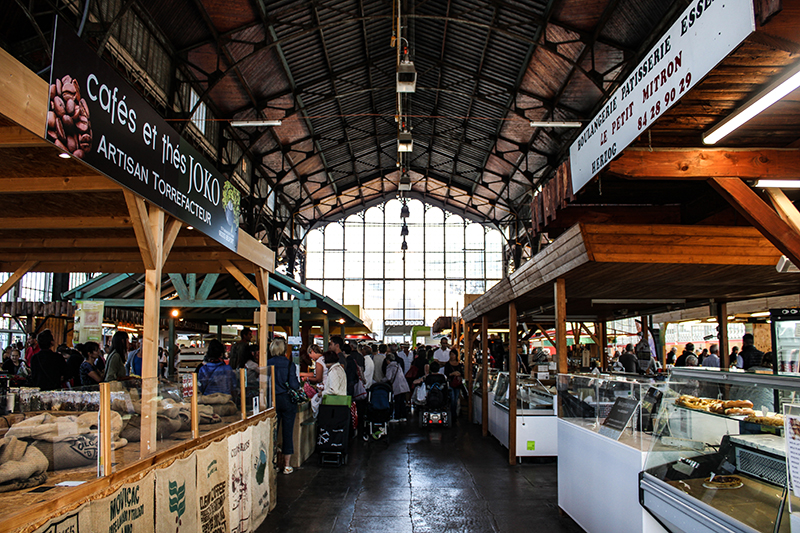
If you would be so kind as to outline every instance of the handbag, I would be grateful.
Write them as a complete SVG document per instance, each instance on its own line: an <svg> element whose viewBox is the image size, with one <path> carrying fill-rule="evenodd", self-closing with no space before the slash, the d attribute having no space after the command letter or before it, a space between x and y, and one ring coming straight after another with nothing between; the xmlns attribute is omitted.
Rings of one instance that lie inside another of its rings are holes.
<svg viewBox="0 0 800 533"><path fill-rule="evenodd" d="M308 382L304 382L303 387L303 389L306 395L309 399L313 398L318 392L318 390Z"/></svg>
<svg viewBox="0 0 800 533"><path fill-rule="evenodd" d="M411 367L405 375L407 379L413 380L417 378L418 377L419 369L417 366L412 365Z"/></svg>
<svg viewBox="0 0 800 533"><path fill-rule="evenodd" d="M287 391L290 402L294 404L298 404L308 400L308 398L304 390L300 389L292 389L286 381L285 386Z"/></svg>
<svg viewBox="0 0 800 533"><path fill-rule="evenodd" d="M456 376L452 378L450 383L450 387L454 389L460 388L462 385L463 381L461 376Z"/></svg>

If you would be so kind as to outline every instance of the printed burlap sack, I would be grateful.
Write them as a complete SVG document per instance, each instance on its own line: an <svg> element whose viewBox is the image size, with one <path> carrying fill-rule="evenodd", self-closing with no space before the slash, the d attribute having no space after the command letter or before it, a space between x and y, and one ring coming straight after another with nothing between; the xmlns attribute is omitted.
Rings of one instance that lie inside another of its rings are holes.
<svg viewBox="0 0 800 533"><path fill-rule="evenodd" d="M95 533L91 526L90 504L87 503L74 510L59 516L50 520L32 533Z"/></svg>
<svg viewBox="0 0 800 533"><path fill-rule="evenodd" d="M151 472L137 482L123 485L120 489L108 497L93 501L90 506L91 526L92 533L149 533L153 532L154 522L154 500L155 496L154 487L155 473Z"/></svg>
<svg viewBox="0 0 800 533"><path fill-rule="evenodd" d="M228 437L229 467L228 487L229 491L229 503L231 522L231 533L249 533L251 529L251 492L250 487L251 471L252 439L253 429L251 425L245 430L232 435Z"/></svg>
<svg viewBox="0 0 800 533"><path fill-rule="evenodd" d="M272 434L270 425L271 419L267 419L254 426L252 430L251 449L251 472L250 487L252 502L251 525L252 530L256 530L266 517L270 506L270 481L269 476L271 469L271 458L270 447Z"/></svg>
<svg viewBox="0 0 800 533"><path fill-rule="evenodd" d="M189 458L176 461L168 467L155 470L155 515L156 519L155 528L156 532L194 533L200 531L199 522L197 482L197 468L196 457L193 453Z"/></svg>
<svg viewBox="0 0 800 533"><path fill-rule="evenodd" d="M197 531L205 533L227 533L231 532L227 485L228 475L228 445L226 440L211 443L207 448L196 451L197 471L196 469L199 522Z"/></svg>
<svg viewBox="0 0 800 533"><path fill-rule="evenodd" d="M167 438L182 427L182 422L179 416L175 418L170 418L164 415L157 415L157 420L156 424L157 430L157 439L162 440ZM141 438L141 415L133 415L121 433L121 437L132 442L139 442Z"/></svg>

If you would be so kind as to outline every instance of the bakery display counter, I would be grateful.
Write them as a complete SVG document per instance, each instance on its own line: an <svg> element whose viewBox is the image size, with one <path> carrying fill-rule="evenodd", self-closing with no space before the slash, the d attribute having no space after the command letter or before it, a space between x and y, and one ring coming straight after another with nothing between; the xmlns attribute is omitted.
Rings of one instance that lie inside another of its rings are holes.
<svg viewBox="0 0 800 533"><path fill-rule="evenodd" d="M557 423L558 443L558 506L588 533L664 533L664 528L638 504L639 494L638 478L653 440L648 430L651 420L650 415L660 404L661 392L665 385L645 378L638 379L605 375L561 374L557 380L557 401L559 416ZM629 406L628 416L618 417L620 406Z"/></svg>
<svg viewBox="0 0 800 533"><path fill-rule="evenodd" d="M795 398L800 391L800 381L777 376L736 372L706 372L693 369L674 369L655 420L652 441L640 479L640 502L645 509L671 532L789 532L785 441L782 435L782 399ZM697 396L697 392L717 391L714 397Z"/></svg>

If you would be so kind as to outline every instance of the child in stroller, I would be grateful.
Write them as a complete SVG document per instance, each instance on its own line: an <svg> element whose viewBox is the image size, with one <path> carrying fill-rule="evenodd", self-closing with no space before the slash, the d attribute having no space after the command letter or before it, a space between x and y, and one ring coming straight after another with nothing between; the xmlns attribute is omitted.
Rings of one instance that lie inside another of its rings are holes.
<svg viewBox="0 0 800 533"><path fill-rule="evenodd" d="M450 427L451 423L451 416L449 408L449 392L446 377L438 372L440 367L438 361L432 361L429 366L429 373L423 378L416 379L414 383L417 387L414 393L413 402L420 407L420 427L423 428L430 425Z"/></svg>
<svg viewBox="0 0 800 533"><path fill-rule="evenodd" d="M394 401L392 384L384 382L380 382L372 385L368 391L364 440L368 440L371 435L376 441L384 436L388 438L389 421L394 411Z"/></svg>

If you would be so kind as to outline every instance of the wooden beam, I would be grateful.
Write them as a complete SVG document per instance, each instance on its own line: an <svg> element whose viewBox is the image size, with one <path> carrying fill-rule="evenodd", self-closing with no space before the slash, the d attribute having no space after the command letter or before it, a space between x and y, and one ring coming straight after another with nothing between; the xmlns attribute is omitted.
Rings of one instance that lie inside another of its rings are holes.
<svg viewBox="0 0 800 533"><path fill-rule="evenodd" d="M7 148L21 148L30 147L53 146L43 138L23 128L16 126L0 127L0 146Z"/></svg>
<svg viewBox="0 0 800 533"><path fill-rule="evenodd" d="M779 215L796 233L800 234L800 214L794 204L785 194L782 189L776 188L766 188L764 189L773 205L774 209Z"/></svg>
<svg viewBox="0 0 800 533"><path fill-rule="evenodd" d="M262 243L250 235L239 227L237 254L243 258L249 261L258 267L264 268L268 272L274 271L275 253Z"/></svg>
<svg viewBox="0 0 800 533"><path fill-rule="evenodd" d="M38 264L38 261L27 261L14 271L10 276L0 287L0 297L4 296L22 277Z"/></svg>
<svg viewBox="0 0 800 533"><path fill-rule="evenodd" d="M10 178L0 178L0 191L4 194L55 193L83 193L118 191L123 188L109 179L101 176L90 175L85 176L38 177Z"/></svg>
<svg viewBox="0 0 800 533"><path fill-rule="evenodd" d="M144 264L146 270L154 270L157 264L159 269L164 265L159 261L160 257L156 257L156 252L161 249L163 241L161 238L156 239L150 226L147 206L144 199L125 189L123 189L131 220L137 240Z"/></svg>
<svg viewBox="0 0 800 533"><path fill-rule="evenodd" d="M471 392L473 388L472 367L472 351L471 347L472 343L472 323L465 323L464 334L464 342L465 354L464 358L465 366L465 374L464 383L466 384L467 398L467 408L468 420L471 420L472 414L472 405L473 401Z"/></svg>
<svg viewBox="0 0 800 533"><path fill-rule="evenodd" d="M183 225L181 221L173 217L170 217L166 225L164 233L163 255L162 266L166 263L168 257L177 239L179 233Z"/></svg>
<svg viewBox="0 0 800 533"><path fill-rule="evenodd" d="M800 265L800 235L757 195L748 185L738 178L714 178L708 181L739 213L755 227L779 250L796 265Z"/></svg>
<svg viewBox="0 0 800 533"><path fill-rule="evenodd" d="M4 115L21 126L44 137L45 133L48 105L49 84L35 73L14 58L11 54L0 48L0 93L3 97L0 101L0 114Z"/></svg>
<svg viewBox="0 0 800 533"><path fill-rule="evenodd" d="M205 275L202 283L196 294L196 300L206 300L210 294L211 290L219 277L219 274L214 273L210 273Z"/></svg>
<svg viewBox="0 0 800 533"><path fill-rule="evenodd" d="M554 292L556 323L556 343L557 373L568 373L567 343L566 326L566 305L565 282L564 278L557 278L554 284Z"/></svg>
<svg viewBox="0 0 800 533"><path fill-rule="evenodd" d="M124 228L133 226L129 216L107 216L55 217L13 217L5 218L0 215L0 229L24 230L31 229L105 229Z"/></svg>
<svg viewBox="0 0 800 533"><path fill-rule="evenodd" d="M543 335L550 343L553 347L557 347L556 341L553 340L549 335L544 327L537 323L534 325L541 331Z"/></svg>
<svg viewBox="0 0 800 533"><path fill-rule="evenodd" d="M223 266L242 286L245 290L257 300L259 300L259 292L257 288L245 274L229 261L225 260L221 260L220 262Z"/></svg>
<svg viewBox="0 0 800 533"><path fill-rule="evenodd" d="M189 296L189 291L187 286L182 276L183 275L170 273L168 275L177 293L180 300L189 301L193 300Z"/></svg>
<svg viewBox="0 0 800 533"><path fill-rule="evenodd" d="M623 154L609 164L608 171L625 177L639 179L699 179L736 177L746 179L797 179L797 170L800 166L800 150L792 149L665 149L629 149L624 150Z"/></svg>
<svg viewBox="0 0 800 533"><path fill-rule="evenodd" d="M517 384L517 373L518 369L517 360L517 317L516 302L513 300L509 302L509 353L508 358L509 380L509 401L508 438L509 454L508 459L510 465L516 465L517 459L516 447L517 433L517 396L516 392Z"/></svg>
<svg viewBox="0 0 800 533"><path fill-rule="evenodd" d="M489 368L488 364L489 358L489 344L488 333L489 323L487 314L481 317L482 364L482 372L481 377L482 383L481 387L482 427L482 436L485 437L488 435L488 411L489 407L488 398L488 378Z"/></svg>
<svg viewBox="0 0 800 533"><path fill-rule="evenodd" d="M599 346L600 345L600 341L599 337L591 332L584 322L580 322L580 328L585 331L595 344Z"/></svg>

